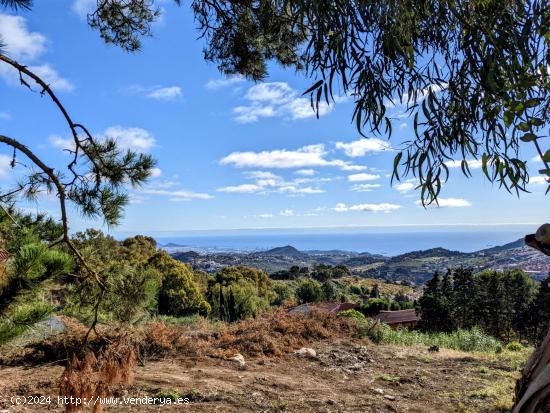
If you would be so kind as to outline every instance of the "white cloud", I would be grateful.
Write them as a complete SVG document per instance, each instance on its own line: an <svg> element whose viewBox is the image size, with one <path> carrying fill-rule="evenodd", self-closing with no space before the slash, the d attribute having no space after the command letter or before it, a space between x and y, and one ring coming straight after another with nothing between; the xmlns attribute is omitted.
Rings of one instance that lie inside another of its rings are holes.
<svg viewBox="0 0 550 413"><path fill-rule="evenodd" d="M8 175L9 175L11 169L12 169L11 165L12 159L13 158L9 156L4 154L0 154L0 177L4 177Z"/></svg>
<svg viewBox="0 0 550 413"><path fill-rule="evenodd" d="M221 192L232 193L255 193L260 191L264 189L264 187L258 185L252 184L244 184L240 185L234 186L229 186L217 189Z"/></svg>
<svg viewBox="0 0 550 413"><path fill-rule="evenodd" d="M12 119L11 114L8 112L0 112L0 120L2 120L7 121Z"/></svg>
<svg viewBox="0 0 550 413"><path fill-rule="evenodd" d="M540 155L537 155L531 159L532 162L541 163L542 161L542 157L541 159Z"/></svg>
<svg viewBox="0 0 550 413"><path fill-rule="evenodd" d="M439 198L437 203L434 202L426 207L431 207L438 208L436 207L445 208L471 207L469 206L473 205L468 201L464 199L456 198ZM416 201L416 205L422 206L422 202L420 200Z"/></svg>
<svg viewBox="0 0 550 413"><path fill-rule="evenodd" d="M351 188L352 191L363 192L370 192L374 189L380 188L382 186L379 184L356 184L358 185L353 185Z"/></svg>
<svg viewBox="0 0 550 413"><path fill-rule="evenodd" d="M384 103L387 108L398 106L406 106L410 107L421 102L429 95L430 91L435 94L437 94L446 89L448 85L445 83L440 84L442 85L434 84L428 85L426 88L417 90L411 96L407 93L404 94L400 100L398 97L392 101L389 100Z"/></svg>
<svg viewBox="0 0 550 413"><path fill-rule="evenodd" d="M400 129L403 129L407 127L408 126L406 122L402 122L399 126Z"/></svg>
<svg viewBox="0 0 550 413"><path fill-rule="evenodd" d="M362 173L358 173L360 174L353 174L348 176L348 181L352 182L356 182L371 181L376 180L380 178L380 175L374 174Z"/></svg>
<svg viewBox="0 0 550 413"><path fill-rule="evenodd" d="M279 215L287 217L292 216L294 215L294 211L291 209L287 209L280 211Z"/></svg>
<svg viewBox="0 0 550 413"><path fill-rule="evenodd" d="M303 176L311 176L315 175L316 171L312 169L302 169L294 172L295 174Z"/></svg>
<svg viewBox="0 0 550 413"><path fill-rule="evenodd" d="M529 184L538 185L548 185L549 181L548 180L549 178L542 176L533 176L535 177L530 177L529 182Z"/></svg>
<svg viewBox="0 0 550 413"><path fill-rule="evenodd" d="M95 138L99 141L109 138L115 139L120 149L124 150L128 149L139 152L148 152L156 143L155 139L146 129L131 127L113 126L108 128L102 133L95 135ZM51 145L62 150L67 149L74 150L75 147L73 138L66 138L56 135L51 135L49 138ZM159 173L160 173L160 169L157 168Z"/></svg>
<svg viewBox="0 0 550 413"><path fill-rule="evenodd" d="M199 193L182 189L173 191L169 190L150 188L144 188L141 192L145 194L155 195L162 196L168 196L170 201L177 202L183 201L202 200L208 200L214 197L206 193Z"/></svg>
<svg viewBox="0 0 550 413"><path fill-rule="evenodd" d="M479 169L481 168L483 164L482 160L472 159L467 160L467 161L469 169ZM449 161L445 162L445 165L449 168L461 168L462 162L461 160L451 160L453 161Z"/></svg>
<svg viewBox="0 0 550 413"><path fill-rule="evenodd" d="M265 214L261 214L257 215L257 217L267 219L269 218L273 218L274 216L273 214L267 213L263 213Z"/></svg>
<svg viewBox="0 0 550 413"><path fill-rule="evenodd" d="M155 144L155 138L146 130L141 128L131 127L128 128L120 126L112 126L104 131L103 136L115 139L121 149L129 149L140 152L148 152Z"/></svg>
<svg viewBox="0 0 550 413"><path fill-rule="evenodd" d="M405 182L404 182L394 185L394 188L399 192L404 194L409 192L413 190L417 185L413 182L411 181L407 181Z"/></svg>
<svg viewBox="0 0 550 413"><path fill-rule="evenodd" d="M241 83L245 81L245 77L239 75L218 79L211 79L206 83L205 87L210 90L215 90L234 85Z"/></svg>
<svg viewBox="0 0 550 413"><path fill-rule="evenodd" d="M97 0L75 0L72 5L72 9L78 16L82 18L86 18L87 14L92 13L97 7Z"/></svg>
<svg viewBox="0 0 550 413"><path fill-rule="evenodd" d="M271 83L261 83L250 87L244 97L249 103L245 105L238 106L233 109L236 121L240 123L249 123L256 122L262 118L277 117L281 117L285 119L296 120L308 118L316 116L315 112L311 106L311 102L309 98L300 97L298 92L292 88L285 82L273 82ZM324 101L319 104L319 116L323 116L332 110L332 106L327 105Z"/></svg>
<svg viewBox="0 0 550 413"><path fill-rule="evenodd" d="M58 72L49 64L43 64L41 65L28 67L33 72L38 76L47 84L53 89L59 91L70 91L74 90L74 87L70 81L60 76Z"/></svg>
<svg viewBox="0 0 550 413"><path fill-rule="evenodd" d="M162 100L166 101L173 100L181 96L182 92L180 87L176 86L167 87L157 88L154 89L146 95L149 99L150 98L157 100Z"/></svg>
<svg viewBox="0 0 550 413"><path fill-rule="evenodd" d="M401 208L401 206L399 205L387 203L373 204L361 204L348 206L343 203L338 203L333 209L337 212L359 211L374 212L379 212L388 213L392 212Z"/></svg>
<svg viewBox="0 0 550 413"><path fill-rule="evenodd" d="M14 16L0 13L0 36L5 45L4 49L7 54L17 60L23 60L27 61L36 59L46 51L46 37L40 33L34 32L29 32L27 28L25 18L18 16Z"/></svg>
<svg viewBox="0 0 550 413"><path fill-rule="evenodd" d="M154 178L160 177L162 174L162 170L160 168L156 167L153 167L151 171L151 177Z"/></svg>
<svg viewBox="0 0 550 413"><path fill-rule="evenodd" d="M276 169L291 168L324 167L333 166L347 171L356 170L363 170L367 167L352 164L346 161L340 160L326 160L327 152L323 144L318 144L303 147L293 151L284 149L279 150L256 152L233 152L219 161L223 165L233 165L239 168L249 167L252 168L272 168Z"/></svg>
<svg viewBox="0 0 550 413"><path fill-rule="evenodd" d="M254 183L247 183L234 186L223 187L218 189L219 192L234 193L259 193L263 194L272 193L280 193L294 195L316 194L326 192L319 188L303 185L307 183L317 183L326 182L323 179L303 178L287 181L282 177L266 171L252 171L246 173L245 176L248 179L254 180Z"/></svg>
<svg viewBox="0 0 550 413"><path fill-rule="evenodd" d="M347 143L341 142L337 142L335 146L339 149L343 150L347 156L352 157L360 157L364 156L368 153L373 153L391 150L391 146L388 142L375 138L363 138L358 140Z"/></svg>
<svg viewBox="0 0 550 413"><path fill-rule="evenodd" d="M26 20L20 16L14 16L0 13L0 35L6 54L23 64L29 65L29 70L31 70L54 89L60 91L70 91L74 89L73 85L66 79L62 78L58 73L51 65L46 63L36 64L36 60L46 52L47 38L40 33L34 32L30 32L27 27ZM19 85L19 73L13 68L3 64L0 68L0 75L9 83L15 85Z"/></svg>
<svg viewBox="0 0 550 413"><path fill-rule="evenodd" d="M56 135L51 135L50 137L49 135L49 140L52 146L58 149L63 150L68 149L73 151L75 147L75 143L73 138L64 138L60 136Z"/></svg>

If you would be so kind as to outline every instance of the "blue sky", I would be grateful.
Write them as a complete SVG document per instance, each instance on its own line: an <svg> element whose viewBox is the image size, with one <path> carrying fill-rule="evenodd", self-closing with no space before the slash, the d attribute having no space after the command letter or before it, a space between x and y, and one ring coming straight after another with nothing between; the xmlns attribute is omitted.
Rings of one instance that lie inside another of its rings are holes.
<svg viewBox="0 0 550 413"><path fill-rule="evenodd" d="M215 67L202 59L202 44L188 8L176 8L163 0L164 14L154 28L154 37L145 40L141 53L129 54L106 44L85 23L87 0L50 0L36 3L32 12L0 12L0 31L10 55L48 79L76 120L98 135L116 137L123 146L154 154L159 166L150 182L141 189L130 191L131 203L118 230L132 232L243 228L288 228L342 226L436 225L541 223L549 220L544 181L535 175L540 166L531 147L524 147L523 157L528 160L533 179L528 188L533 192L517 198L484 180L479 169L473 169L474 179L465 179L455 167L441 195L440 208L419 208L413 180L391 187L389 177L395 147L403 140L412 137L411 120L405 119L396 124L391 143L376 138L360 139L351 118L353 102L340 98L334 106L321 108L322 116L317 120L302 93L311 82L292 71L272 66L269 78L258 85L240 78L223 78ZM22 140L52 164L61 165L67 156L60 149L67 145L68 131L59 114L47 99L18 85L16 75L0 66L0 133ZM0 148L0 187L7 189L21 171L9 169L9 150ZM26 208L56 212L55 199L45 196ZM71 227L76 230L99 224L84 220L73 210Z"/></svg>

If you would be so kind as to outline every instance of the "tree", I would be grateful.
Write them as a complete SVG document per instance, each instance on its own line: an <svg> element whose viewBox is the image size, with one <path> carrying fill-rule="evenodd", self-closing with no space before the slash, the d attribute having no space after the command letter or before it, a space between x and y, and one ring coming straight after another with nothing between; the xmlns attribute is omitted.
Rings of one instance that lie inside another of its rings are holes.
<svg viewBox="0 0 550 413"><path fill-rule="evenodd" d="M160 314L170 315L180 317L195 314L207 315L211 309L210 305L201 294L198 287L195 282L192 269L187 265L172 258L169 254L164 251L160 251L150 258L147 264L146 268L157 272L162 280L158 300L158 309Z"/></svg>
<svg viewBox="0 0 550 413"><path fill-rule="evenodd" d="M537 343L541 343L550 327L550 276L549 276L541 282L536 297L531 304L529 312L532 318L531 321L532 336Z"/></svg>
<svg viewBox="0 0 550 413"><path fill-rule="evenodd" d="M449 292L449 278L448 274L442 279L437 271L431 280L427 281L423 296L419 299L418 304L420 309L421 319L418 325L422 330L431 332L438 331L452 331L454 327L451 319L449 297L445 295Z"/></svg>
<svg viewBox="0 0 550 413"><path fill-rule="evenodd" d="M275 292L270 289L270 281L266 273L262 271L250 268L240 266L238 267L227 267L218 272L214 279L210 280L207 296L212 308L212 316L228 322L233 322L248 317L253 317L268 309L271 302L278 299Z"/></svg>
<svg viewBox="0 0 550 413"><path fill-rule="evenodd" d="M476 322L474 315L479 302L476 298L476 291L472 269L457 268L453 273L453 318L459 328L466 329L473 327Z"/></svg>

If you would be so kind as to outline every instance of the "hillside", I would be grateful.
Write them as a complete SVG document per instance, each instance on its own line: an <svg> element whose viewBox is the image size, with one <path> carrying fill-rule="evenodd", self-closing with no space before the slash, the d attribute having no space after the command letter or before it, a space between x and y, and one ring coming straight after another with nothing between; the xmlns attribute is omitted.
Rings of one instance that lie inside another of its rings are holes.
<svg viewBox="0 0 550 413"><path fill-rule="evenodd" d="M196 268L209 272L215 272L224 266L243 265L264 270L270 273L287 269L292 266L310 267L316 264L345 265L356 275L392 281L404 281L416 284L421 284L431 277L435 271L444 271L448 268L471 267L477 270L489 269L520 268L530 273L534 278L543 279L550 271L550 258L524 245L523 240L518 240L504 245L469 253L437 248L410 252L392 257L336 250L328 251L300 251L291 246L284 246L261 252L245 253L211 253L199 254L195 252L174 252L173 256L177 259L191 264Z"/></svg>

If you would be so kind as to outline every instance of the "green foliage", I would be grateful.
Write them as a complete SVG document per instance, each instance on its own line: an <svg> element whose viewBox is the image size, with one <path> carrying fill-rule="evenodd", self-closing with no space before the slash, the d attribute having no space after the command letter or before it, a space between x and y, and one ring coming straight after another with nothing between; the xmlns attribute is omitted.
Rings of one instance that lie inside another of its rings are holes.
<svg viewBox="0 0 550 413"><path fill-rule="evenodd" d="M321 284L317 281L310 278L305 277L298 280L297 285L295 292L296 299L300 304L305 303L312 303L322 301L324 298L323 290Z"/></svg>
<svg viewBox="0 0 550 413"><path fill-rule="evenodd" d="M365 320L365 318L364 314L354 309L350 309L348 310L342 311L338 313L338 316L341 317L353 318L357 320Z"/></svg>
<svg viewBox="0 0 550 413"><path fill-rule="evenodd" d="M273 305L280 306L293 300L293 291L286 282L280 281L275 280L270 282L270 289L273 293L274 297L271 303Z"/></svg>
<svg viewBox="0 0 550 413"><path fill-rule="evenodd" d="M4 274L0 274L0 343L15 337L22 333L37 322L43 319L53 311L52 307L41 299L41 294L49 289L51 281L69 273L73 267L73 263L71 257L62 251L49 248L46 244L42 243L30 228L20 228L9 232L14 237L8 240L9 247L13 256Z"/></svg>
<svg viewBox="0 0 550 413"><path fill-rule="evenodd" d="M530 335L530 328L532 317L532 304L536 296L536 284L527 274L520 270L492 271L488 270L474 275L471 270L461 268L449 273L442 280L437 273L426 285L423 297L418 301L422 318L419 326L425 331L451 331L457 328L466 329L477 326L493 336L508 341L513 337L526 338Z"/></svg>
<svg viewBox="0 0 550 413"><path fill-rule="evenodd" d="M265 272L245 267L226 267L217 273L214 279L211 279L208 290L208 300L212 307L212 316L221 320L232 322L248 317L253 317L268 309L271 302L278 299L275 292L270 290L270 280Z"/></svg>
<svg viewBox="0 0 550 413"><path fill-rule="evenodd" d="M209 304L202 295L198 287L195 282L193 271L189 266L174 259L164 250L155 254L149 261L146 268L157 272L162 280L158 301L158 310L160 314L172 315L180 317L195 314L207 315L211 309Z"/></svg>
<svg viewBox="0 0 550 413"><path fill-rule="evenodd" d="M500 341L482 331L478 328L474 328L470 330L459 330L449 333L437 332L439 333L425 333L417 330L393 329L385 324L377 324L372 320L368 320L362 328L365 335L374 342L380 344L386 344L406 346L424 346L428 347L436 345L440 347L468 352L494 352L501 347Z"/></svg>
<svg viewBox="0 0 550 413"><path fill-rule="evenodd" d="M390 303L387 299L374 298L370 298L367 302L360 307L361 313L368 316L374 316L382 311L386 311L390 310Z"/></svg>
<svg viewBox="0 0 550 413"><path fill-rule="evenodd" d="M521 351L524 347L519 343L515 341L511 342L506 345L506 349L509 351L516 352Z"/></svg>

